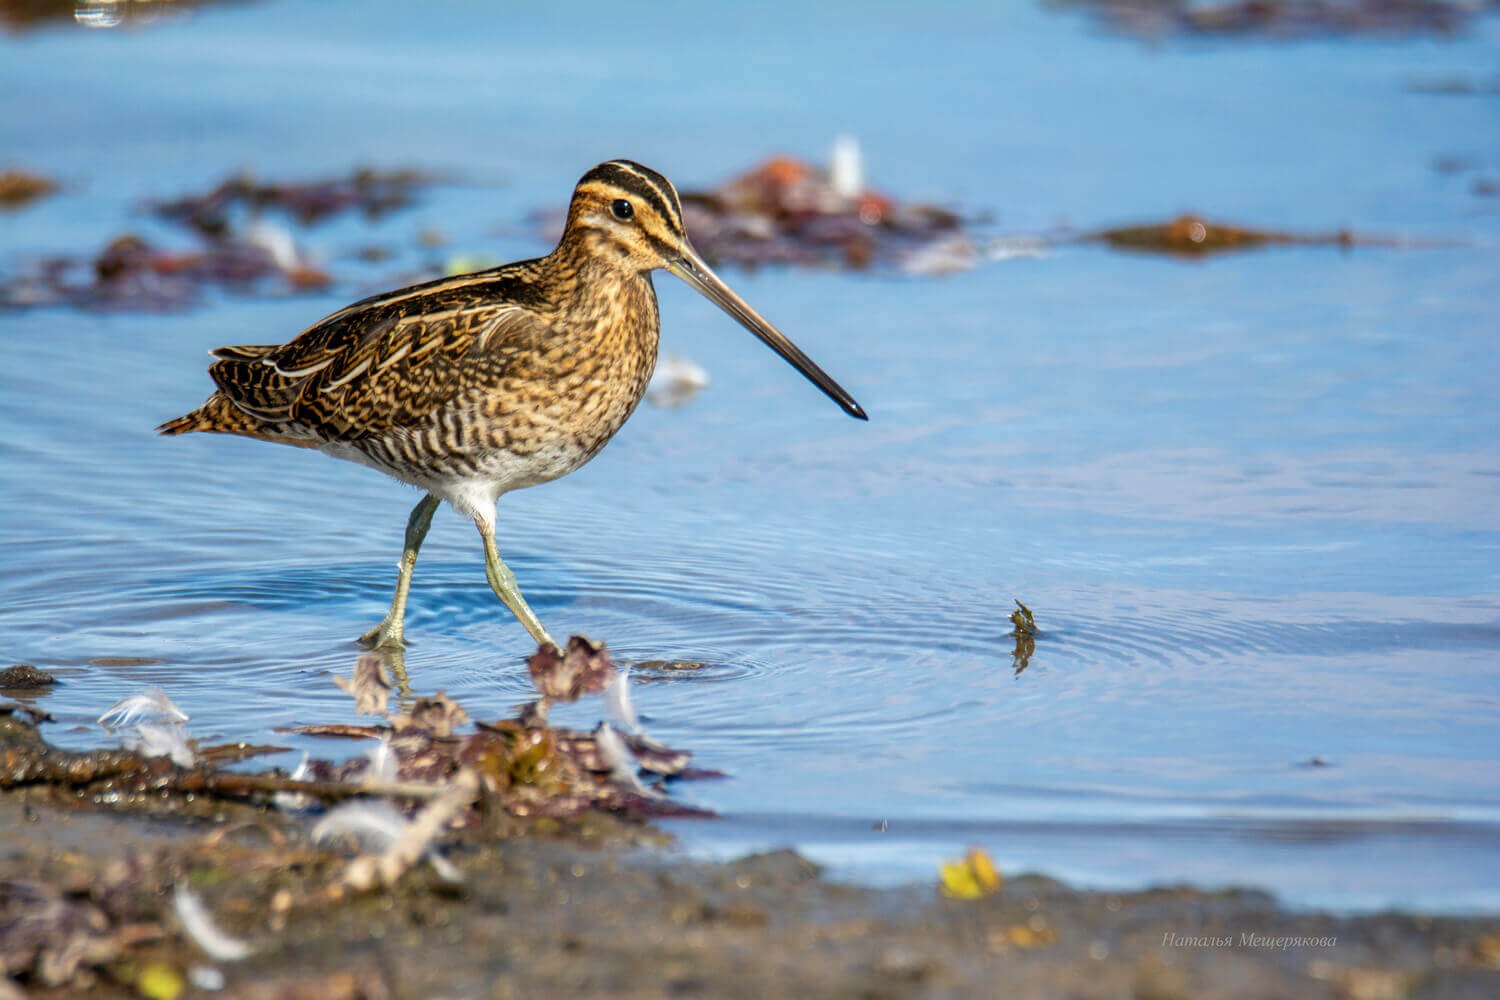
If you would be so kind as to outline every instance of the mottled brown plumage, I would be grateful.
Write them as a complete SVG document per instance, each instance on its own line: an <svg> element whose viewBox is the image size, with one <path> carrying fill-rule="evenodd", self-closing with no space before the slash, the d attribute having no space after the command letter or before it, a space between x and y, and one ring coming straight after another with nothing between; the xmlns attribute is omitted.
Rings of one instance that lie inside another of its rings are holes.
<svg viewBox="0 0 1500 1000"><path fill-rule="evenodd" d="M676 192L664 177L629 161L611 161L588 171L575 189L563 239L549 256L373 296L334 313L286 344L219 348L208 371L218 389L197 409L158 428L164 434L213 431L312 448L366 464L427 491L408 524L406 553L390 615L365 640L398 646L411 567L437 501L444 498L475 520L485 542L490 584L540 642L550 642L494 549L494 505L502 493L558 478L587 462L618 431L643 396L656 361L659 323L651 270L664 267L688 281L751 329L853 415L865 416L853 399L711 273L687 242Z"/></svg>

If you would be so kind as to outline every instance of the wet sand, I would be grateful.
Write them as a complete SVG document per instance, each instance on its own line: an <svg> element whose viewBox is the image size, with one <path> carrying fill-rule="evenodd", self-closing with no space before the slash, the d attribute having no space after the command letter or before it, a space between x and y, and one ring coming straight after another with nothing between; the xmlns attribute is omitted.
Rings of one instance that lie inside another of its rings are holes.
<svg viewBox="0 0 1500 1000"><path fill-rule="evenodd" d="M288 908L285 901L307 884L327 884L345 862L338 852L309 846L307 820L237 803L134 802L122 811L51 788L32 788L0 796L0 958L13 964L46 913L54 915L47 943L62 949L66 927L80 948L114 937L114 956L82 967L63 987L21 993L38 997L204 995L188 983L224 984L214 995L229 997L995 997L1484 997L1500 995L1500 919L1386 914L1349 917L1285 911L1266 893L1178 888L1119 894L1081 892L1039 875L1008 877L998 893L974 900L944 899L932 885L879 891L830 882L813 864L788 851L719 864L689 862L655 846L665 840L649 828L594 814L567 824L501 818L444 843L464 882L447 886L427 867L411 871L393 888ZM223 930L255 948L244 961L215 963L184 936L169 900L174 884L190 883ZM30 906L17 904L21 887L33 894Z"/></svg>

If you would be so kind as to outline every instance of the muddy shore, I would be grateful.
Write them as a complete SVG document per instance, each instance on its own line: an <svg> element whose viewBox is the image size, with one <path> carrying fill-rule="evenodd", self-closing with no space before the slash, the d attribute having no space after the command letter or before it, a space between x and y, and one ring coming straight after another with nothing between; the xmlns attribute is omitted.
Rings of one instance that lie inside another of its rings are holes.
<svg viewBox="0 0 1500 1000"><path fill-rule="evenodd" d="M45 912L54 916L51 945L59 948L58 928L71 928L80 948L124 932L131 942L63 989L9 984L9 995L48 997L211 995L230 997L1136 997L1482 997L1500 995L1500 918L1459 918L1390 913L1354 917L1290 912L1259 891L1202 892L1182 887L1121 894L1082 892L1041 876L1010 876L996 894L973 900L945 899L931 885L879 891L831 882L794 852L776 852L722 864L688 862L650 844L663 842L650 828L595 815L571 823L520 822L448 843L447 856L463 871L462 885L446 885L429 869L413 870L393 889L346 896L313 908L279 909L289 886L322 880L344 860L338 853L309 846L306 821L235 802L159 810L139 802L122 811L45 787L1 796L0 954L12 963ZM191 884L223 931L255 949L244 961L214 962L183 934L169 897L177 884ZM17 906L23 886L32 902Z"/></svg>

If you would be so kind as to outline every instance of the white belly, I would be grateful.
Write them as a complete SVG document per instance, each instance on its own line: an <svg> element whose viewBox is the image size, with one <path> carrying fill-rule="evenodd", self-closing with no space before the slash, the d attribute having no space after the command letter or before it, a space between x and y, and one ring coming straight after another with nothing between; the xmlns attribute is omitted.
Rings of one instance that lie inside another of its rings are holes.
<svg viewBox="0 0 1500 1000"><path fill-rule="evenodd" d="M330 442L319 449L326 454L370 467L440 497L477 522L493 527L496 501L504 493L548 482L572 471L582 464L580 452L571 448L544 448L527 455L520 455L504 450L489 451L473 456L474 472L448 472L432 474L409 468L392 466L361 450L341 442Z"/></svg>

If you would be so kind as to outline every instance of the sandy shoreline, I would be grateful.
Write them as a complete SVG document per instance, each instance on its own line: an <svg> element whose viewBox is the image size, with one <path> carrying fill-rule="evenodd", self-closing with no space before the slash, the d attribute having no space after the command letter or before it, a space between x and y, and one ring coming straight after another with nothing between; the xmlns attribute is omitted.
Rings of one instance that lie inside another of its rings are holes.
<svg viewBox="0 0 1500 1000"><path fill-rule="evenodd" d="M1266 893L1175 888L1129 893L1080 892L1039 875L1008 877L999 893L975 900L943 899L932 885L879 891L830 882L808 861L786 850L725 863L686 862L648 844L662 839L649 828L594 815L566 824L506 821L504 828L449 840L446 854L464 873L461 886L446 885L428 868L412 870L391 890L349 895L311 908L278 909L278 892L328 880L345 858L307 843L307 821L237 803L133 805L123 812L46 787L0 795L0 952L12 972L38 931L55 950L66 928L79 948L121 933L133 941L53 990L35 986L35 968L22 976L33 996L207 996L190 983L223 984L213 995L229 997L1033 997L1485 997L1500 994L1500 918L1386 913L1351 917L1284 910ZM225 933L249 943L254 953L240 962L214 962L184 936L169 901L174 885L189 883Z"/></svg>

